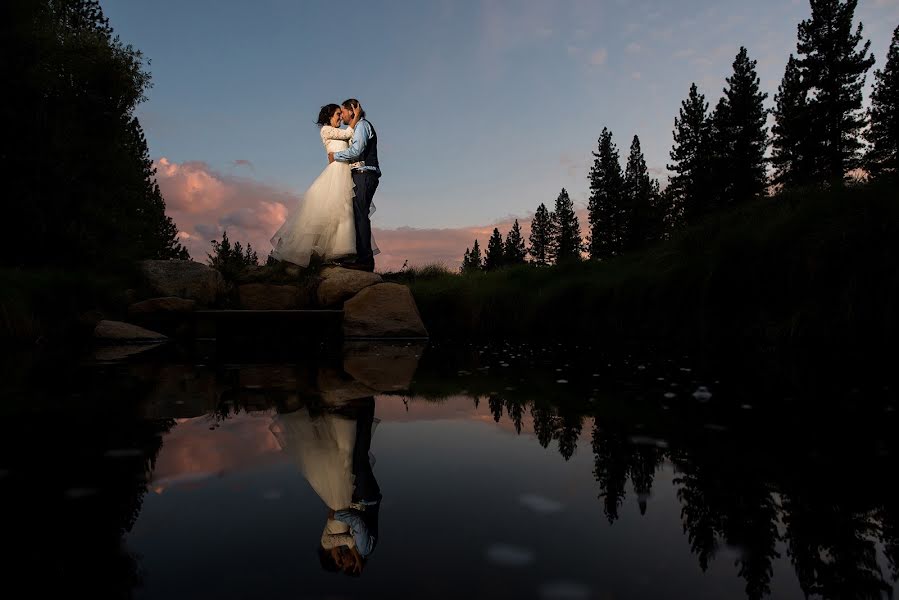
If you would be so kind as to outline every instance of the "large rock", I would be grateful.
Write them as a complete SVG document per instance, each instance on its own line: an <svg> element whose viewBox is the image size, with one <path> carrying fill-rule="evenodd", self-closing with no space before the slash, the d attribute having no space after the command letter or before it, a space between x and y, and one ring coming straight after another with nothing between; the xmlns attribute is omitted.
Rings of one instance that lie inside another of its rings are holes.
<svg viewBox="0 0 899 600"><path fill-rule="evenodd" d="M413 297L407 286L392 283L379 283L365 288L344 303L344 336L351 338L424 338L429 336L422 321Z"/></svg>
<svg viewBox="0 0 899 600"><path fill-rule="evenodd" d="M99 322L94 330L94 337L99 340L114 343L137 342L161 342L167 339L165 335L131 324L122 322L105 320Z"/></svg>
<svg viewBox="0 0 899 600"><path fill-rule="evenodd" d="M291 310L298 308L300 297L299 288L295 285L274 285L259 283L243 284L238 287L240 307L246 310Z"/></svg>
<svg viewBox="0 0 899 600"><path fill-rule="evenodd" d="M201 305L209 305L225 292L225 281L217 270L197 262L181 260L147 260L139 263L139 268L147 287L153 295L166 297L173 296L194 300Z"/></svg>
<svg viewBox="0 0 899 600"><path fill-rule="evenodd" d="M193 311L196 306L196 301L188 299L176 297L165 297L163 298L154 298L135 303L128 307L128 314L133 315L156 314L161 313L168 314L187 313Z"/></svg>
<svg viewBox="0 0 899 600"><path fill-rule="evenodd" d="M363 385L380 392L392 392L409 389L421 358L427 345L427 341L417 341L405 343L374 341L347 341L343 348L343 370Z"/></svg>
<svg viewBox="0 0 899 600"><path fill-rule="evenodd" d="M318 288L317 294L319 305L325 307L338 305L354 296L363 289L382 282L382 278L378 275L370 272L334 267L323 268L320 274L322 280Z"/></svg>

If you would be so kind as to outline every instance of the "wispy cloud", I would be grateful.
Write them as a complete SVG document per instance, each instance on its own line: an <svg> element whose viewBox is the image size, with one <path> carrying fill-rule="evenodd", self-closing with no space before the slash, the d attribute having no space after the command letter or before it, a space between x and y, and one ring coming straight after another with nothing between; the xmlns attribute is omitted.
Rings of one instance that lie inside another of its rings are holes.
<svg viewBox="0 0 899 600"><path fill-rule="evenodd" d="M608 52L605 48L601 48L596 50L591 54L590 59L590 64L594 66L600 66L606 64L608 57Z"/></svg>

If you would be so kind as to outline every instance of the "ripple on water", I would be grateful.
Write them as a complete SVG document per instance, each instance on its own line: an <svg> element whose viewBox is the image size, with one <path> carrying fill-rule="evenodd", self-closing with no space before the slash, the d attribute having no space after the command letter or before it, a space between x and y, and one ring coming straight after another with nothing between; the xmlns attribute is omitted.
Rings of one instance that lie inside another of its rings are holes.
<svg viewBox="0 0 899 600"><path fill-rule="evenodd" d="M524 567L534 562L535 554L532 550L523 547L500 543L489 545L486 551L486 556L489 562L502 566L513 567Z"/></svg>
<svg viewBox="0 0 899 600"><path fill-rule="evenodd" d="M563 510L563 505L559 502L537 494L530 493L526 493L519 496L519 503L535 512L543 514L552 514Z"/></svg>

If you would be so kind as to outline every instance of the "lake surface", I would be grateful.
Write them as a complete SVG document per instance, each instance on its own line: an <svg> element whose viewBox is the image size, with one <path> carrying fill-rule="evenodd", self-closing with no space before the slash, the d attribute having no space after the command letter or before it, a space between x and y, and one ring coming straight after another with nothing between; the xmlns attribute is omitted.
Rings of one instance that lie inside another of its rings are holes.
<svg viewBox="0 0 899 600"><path fill-rule="evenodd" d="M767 377L762 366L717 370L683 356L614 356L575 346L381 345L359 343L297 358L226 356L213 349L188 353L166 348L128 355L126 349L106 349L71 360L10 359L4 366L0 476L4 544L14 557L2 562L4 587L21 583L36 593L85 591L93 598L672 598L890 598L899 576L899 493L896 489L896 398L890 382L826 381L812 390L788 377ZM339 573L320 548L329 510L324 498L340 497L348 474L372 503L354 505L375 544L358 575Z"/></svg>

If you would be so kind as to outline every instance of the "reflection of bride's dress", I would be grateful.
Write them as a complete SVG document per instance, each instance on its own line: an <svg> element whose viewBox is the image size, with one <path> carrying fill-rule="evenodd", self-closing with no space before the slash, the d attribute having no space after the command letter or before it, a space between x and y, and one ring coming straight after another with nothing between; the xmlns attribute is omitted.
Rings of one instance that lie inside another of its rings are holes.
<svg viewBox="0 0 899 600"><path fill-rule="evenodd" d="M307 190L288 218L271 239L273 247L272 256L276 259L307 267L313 253L326 261L336 261L356 255L353 208L354 186L349 165L340 161L329 164ZM340 129L326 125L321 128L321 138L327 152L339 152L348 148L348 142L353 134L352 128ZM374 253L379 253L373 239L372 246Z"/></svg>

